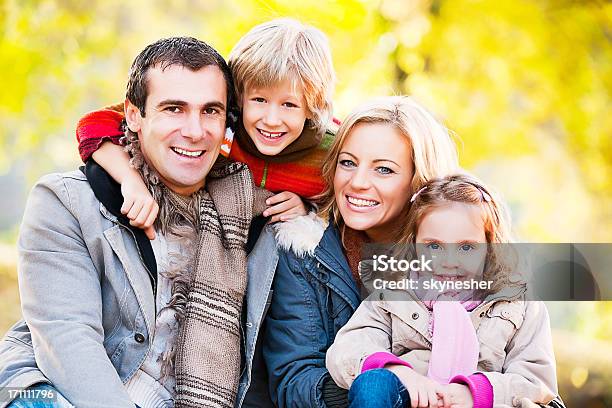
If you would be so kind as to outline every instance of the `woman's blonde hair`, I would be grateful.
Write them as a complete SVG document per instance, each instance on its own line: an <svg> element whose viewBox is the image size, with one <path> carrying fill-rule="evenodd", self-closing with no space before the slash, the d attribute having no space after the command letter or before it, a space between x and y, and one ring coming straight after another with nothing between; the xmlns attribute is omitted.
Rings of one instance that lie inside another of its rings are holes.
<svg viewBox="0 0 612 408"><path fill-rule="evenodd" d="M510 230L511 222L509 212L500 197L494 192L489 189L478 179L467 173L459 173L430 181L414 194L405 231L399 241L410 245L415 244L419 226L424 217L433 210L446 204L454 202L474 205L480 207L483 221L485 237L487 244L508 244L512 241ZM517 264L518 260L510 245L488 245L483 278L493 282L491 292L496 292L510 282L510 274L515 270L512 266Z"/></svg>
<svg viewBox="0 0 612 408"><path fill-rule="evenodd" d="M319 198L320 206L320 215L327 220L331 216L339 228L343 229L344 225L335 198L333 183L339 155L352 130L361 123L390 125L409 141L413 165L413 175L411 183L411 191L415 192L426 182L434 178L457 172L458 164L456 148L445 126L423 107L410 97L406 96L390 96L372 100L354 109L342 123L322 167L322 175L327 187ZM406 197L406 205L402 216L407 215L410 197ZM398 221L398 225L405 225L405 219ZM377 135L374 133L370 136L375 139Z"/></svg>
<svg viewBox="0 0 612 408"><path fill-rule="evenodd" d="M238 100L240 105L244 93L247 89L273 86L285 80L290 80L294 86L299 85L303 91L307 110L315 129L321 133L325 132L329 123L332 119L333 107L332 99L335 82L335 76L329 44L327 38L320 30L293 19L284 18L273 20L256 26L241 38L230 53L228 63L233 75Z"/></svg>

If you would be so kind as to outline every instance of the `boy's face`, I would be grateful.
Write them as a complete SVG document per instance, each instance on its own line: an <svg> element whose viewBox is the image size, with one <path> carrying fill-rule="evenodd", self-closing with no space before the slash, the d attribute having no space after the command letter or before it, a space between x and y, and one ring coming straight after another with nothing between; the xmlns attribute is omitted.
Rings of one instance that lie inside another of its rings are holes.
<svg viewBox="0 0 612 408"><path fill-rule="evenodd" d="M252 87L245 90L242 100L242 118L245 129L260 153L270 156L277 155L300 136L303 130L307 114L306 104L302 89L299 85L293 86L290 80L285 80L273 86L265 88L256 88Z"/></svg>

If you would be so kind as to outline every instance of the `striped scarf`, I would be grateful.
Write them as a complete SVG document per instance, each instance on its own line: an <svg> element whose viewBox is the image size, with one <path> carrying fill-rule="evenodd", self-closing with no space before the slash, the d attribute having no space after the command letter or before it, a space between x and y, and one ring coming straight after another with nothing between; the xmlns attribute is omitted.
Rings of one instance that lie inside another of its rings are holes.
<svg viewBox="0 0 612 408"><path fill-rule="evenodd" d="M172 355L175 366L176 386L175 407L208 407L233 408L239 383L241 355L241 314L247 281L247 265L245 248L251 219L265 210L265 199L271 194L254 186L250 172L245 165L219 157L207 177L205 187L190 197L181 196L167 189L153 170L147 167L142 158L136 135L129 134L128 150L133 156L132 163L142 174L160 207L160 213L157 224L163 233L176 231L177 226L191 226L195 239L190 245L195 244L193 262L187 267L189 279L177 279L173 285L171 305L175 310L180 324L177 342Z"/></svg>

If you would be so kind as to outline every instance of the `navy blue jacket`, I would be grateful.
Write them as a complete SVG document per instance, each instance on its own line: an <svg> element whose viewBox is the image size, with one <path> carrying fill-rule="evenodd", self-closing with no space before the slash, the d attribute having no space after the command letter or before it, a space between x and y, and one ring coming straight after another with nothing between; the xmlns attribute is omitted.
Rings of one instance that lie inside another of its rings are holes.
<svg viewBox="0 0 612 408"><path fill-rule="evenodd" d="M273 291L272 301L266 319L266 333L263 350L270 381L270 392L272 399L279 408L290 407L325 407L322 390L324 381L331 378L325 366L325 355L340 328L347 322L360 303L360 294L345 257L337 228L331 225L325 229L317 247L308 249L306 254L299 256L291 249L280 250L278 264L272 287ZM287 235L296 242L303 240L298 230ZM279 242L280 247L289 247L287 243ZM313 221L313 228L317 227Z"/></svg>

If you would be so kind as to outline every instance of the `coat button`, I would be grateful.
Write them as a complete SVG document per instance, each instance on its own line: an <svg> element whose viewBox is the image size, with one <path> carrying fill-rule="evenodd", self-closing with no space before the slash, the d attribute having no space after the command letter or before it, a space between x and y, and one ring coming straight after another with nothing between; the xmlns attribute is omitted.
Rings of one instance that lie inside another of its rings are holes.
<svg viewBox="0 0 612 408"><path fill-rule="evenodd" d="M415 313L412 314L412 318L413 320L417 320L419 318L419 314L415 312Z"/></svg>
<svg viewBox="0 0 612 408"><path fill-rule="evenodd" d="M144 335L140 333L136 333L134 336L135 341L138 343L142 343L146 340L145 339Z"/></svg>
<svg viewBox="0 0 612 408"><path fill-rule="evenodd" d="M379 299L382 300L384 300L384 296L383 293L380 293L379 295Z"/></svg>
<svg viewBox="0 0 612 408"><path fill-rule="evenodd" d="M247 322L246 325L246 327L250 327L249 328L253 327L253 323L249 322Z"/></svg>

